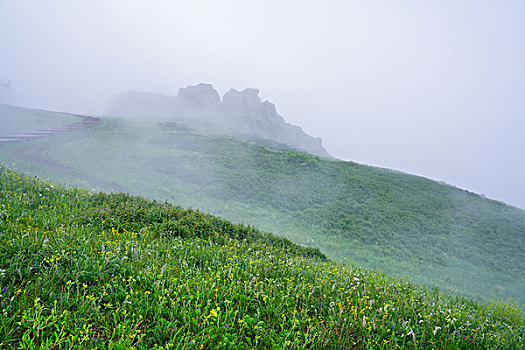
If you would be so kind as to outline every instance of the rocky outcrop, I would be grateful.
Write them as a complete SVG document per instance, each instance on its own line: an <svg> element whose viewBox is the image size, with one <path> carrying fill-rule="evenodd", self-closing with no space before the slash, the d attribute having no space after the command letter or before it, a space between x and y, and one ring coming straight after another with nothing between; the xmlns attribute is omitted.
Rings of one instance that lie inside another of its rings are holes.
<svg viewBox="0 0 525 350"><path fill-rule="evenodd" d="M197 85L179 89L177 99L178 105L177 114L186 115L209 116L214 115L218 112L221 102L220 96L211 84L206 84L202 83Z"/></svg>
<svg viewBox="0 0 525 350"><path fill-rule="evenodd" d="M308 135L299 127L288 123L277 112L275 105L268 101L262 101L259 96L259 89L247 88L241 91L230 89L223 97L222 102L218 93L211 84L201 84L178 89L178 97L159 94L128 92L116 96L110 104L107 110L108 115L136 117L168 117L173 118L182 117L186 118L191 117L200 121L205 120L206 124L211 125L222 123L220 127L235 133L248 134L260 138L272 140L306 152L325 157L329 156L322 144L322 140Z"/></svg>
<svg viewBox="0 0 525 350"><path fill-rule="evenodd" d="M308 135L298 126L293 125L286 122L283 117L278 114L274 104L268 101L261 101L258 89L248 88L242 91L238 91L234 89L229 90L224 96L220 111L225 115L235 117L238 131L251 134L261 138L273 140L310 153L322 156L328 156L328 154L322 145L322 140Z"/></svg>
<svg viewBox="0 0 525 350"><path fill-rule="evenodd" d="M277 113L275 105L267 101L262 102L258 95L260 90L252 88L247 88L242 91L238 91L234 89L231 89L224 95L221 107L221 113L228 115L240 117L252 117L278 123L285 123L285 119Z"/></svg>

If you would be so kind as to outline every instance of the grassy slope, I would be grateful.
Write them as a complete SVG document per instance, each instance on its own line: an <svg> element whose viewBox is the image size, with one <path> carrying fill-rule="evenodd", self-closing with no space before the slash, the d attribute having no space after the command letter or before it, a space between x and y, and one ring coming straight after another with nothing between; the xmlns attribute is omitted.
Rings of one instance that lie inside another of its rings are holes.
<svg viewBox="0 0 525 350"><path fill-rule="evenodd" d="M9 136L23 134L29 132L34 132L38 130L42 130L61 125L74 123L79 121L79 119L70 115L53 112L49 112L41 110L37 110L23 109L7 105L0 104L0 137L5 136Z"/></svg>
<svg viewBox="0 0 525 350"><path fill-rule="evenodd" d="M513 304L481 304L442 295L437 292L355 268L349 268L327 261L318 251L299 247L286 240L198 212L122 194L107 194L64 188L0 168L0 349L21 348L150 349L221 348L225 349L352 348L410 349L429 348L464 349L484 348L497 349L516 349L524 346L525 326L524 314Z"/></svg>
<svg viewBox="0 0 525 350"><path fill-rule="evenodd" d="M93 130L73 135L4 147L3 159L15 162L20 169L89 188L121 190L212 212L235 221L249 223L284 236L300 244L319 247L331 257L348 260L420 283L433 284L468 296L481 298L512 297L525 304L525 252L523 248L525 232L525 212L498 202L484 199L474 194L419 177L352 163L329 160L296 153L278 145L270 145L281 150L271 150L257 142L227 137L205 135L175 126L161 126L156 123L137 123L109 120Z"/></svg>

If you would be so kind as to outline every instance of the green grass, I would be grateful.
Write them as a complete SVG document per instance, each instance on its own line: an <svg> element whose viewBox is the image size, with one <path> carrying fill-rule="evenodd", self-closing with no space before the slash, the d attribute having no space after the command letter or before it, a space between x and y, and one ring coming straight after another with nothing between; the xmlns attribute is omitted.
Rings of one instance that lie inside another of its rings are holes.
<svg viewBox="0 0 525 350"><path fill-rule="evenodd" d="M242 135L224 136L202 131L188 119L171 126L156 121L142 122L107 119L91 130L41 140L2 145L0 159L29 174L90 189L121 191L206 211L238 223L246 223L277 234L304 246L317 247L330 258L380 270L387 274L480 300L512 298L525 306L525 211L481 197L475 194L420 177L354 163L321 158L296 152L283 145Z"/></svg>
<svg viewBox="0 0 525 350"><path fill-rule="evenodd" d="M342 265L329 261L316 249L300 247L287 240L199 212L124 194L109 194L63 187L10 171L0 166L0 348L5 349L201 349L251 349L256 348L279 349L305 348L314 349L431 349L515 349L524 347L525 323L523 311L514 303L485 304L449 296L359 268Z"/></svg>

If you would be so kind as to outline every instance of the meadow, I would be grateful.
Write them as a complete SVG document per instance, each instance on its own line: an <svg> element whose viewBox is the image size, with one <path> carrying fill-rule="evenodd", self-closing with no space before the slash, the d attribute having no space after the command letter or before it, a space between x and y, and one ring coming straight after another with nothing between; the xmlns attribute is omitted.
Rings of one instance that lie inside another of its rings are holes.
<svg viewBox="0 0 525 350"><path fill-rule="evenodd" d="M46 139L2 145L0 159L21 171L54 181L90 189L120 191L205 211L237 223L249 224L287 238L300 245L318 248L332 260L382 271L391 276L438 288L443 291L484 301L513 299L525 306L525 235L525 211L483 197L442 183L396 171L318 157L295 151L285 145L244 135L217 134L199 124L189 124L192 120L170 121L135 121L105 118L97 127L74 134L62 135Z"/></svg>
<svg viewBox="0 0 525 350"><path fill-rule="evenodd" d="M194 210L120 193L109 194L92 190L68 188L15 172L2 165L0 174L0 349L7 349L301 349L517 349L525 347L525 316L519 306L511 302L483 303L449 295L357 267L330 261L318 249L299 246L286 239Z"/></svg>

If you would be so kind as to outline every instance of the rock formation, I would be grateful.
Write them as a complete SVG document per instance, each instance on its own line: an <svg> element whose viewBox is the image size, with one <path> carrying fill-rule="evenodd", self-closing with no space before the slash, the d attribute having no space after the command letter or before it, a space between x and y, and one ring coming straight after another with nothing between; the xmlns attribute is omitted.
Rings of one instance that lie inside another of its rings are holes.
<svg viewBox="0 0 525 350"><path fill-rule="evenodd" d="M247 88L242 91L231 89L224 95L222 101L218 93L211 84L201 84L178 89L178 97L159 94L132 92L128 92L117 95L111 102L105 114L116 116L146 118L151 117L186 118L190 117L200 121L205 120L207 124L219 126L223 129L227 129L234 133L247 134L260 138L272 140L306 152L325 157L329 156L322 144L322 140L308 135L299 127L288 123L277 112L275 105L268 101L262 101L259 96L259 89ZM220 123L228 125L217 125Z"/></svg>
<svg viewBox="0 0 525 350"><path fill-rule="evenodd" d="M211 84L206 84L202 83L197 85L179 89L177 99L178 105L177 114L186 115L209 116L217 114L221 101L220 97L218 93Z"/></svg>

